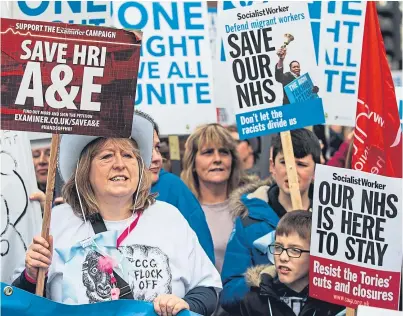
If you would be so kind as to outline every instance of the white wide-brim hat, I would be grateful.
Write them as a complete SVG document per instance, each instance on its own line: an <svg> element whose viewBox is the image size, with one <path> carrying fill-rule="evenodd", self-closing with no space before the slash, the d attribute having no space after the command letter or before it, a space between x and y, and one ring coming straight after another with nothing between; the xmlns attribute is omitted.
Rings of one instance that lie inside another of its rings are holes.
<svg viewBox="0 0 403 316"><path fill-rule="evenodd" d="M83 150L89 143L101 136L71 135L66 134L61 137L59 148L58 166L60 174L64 182L67 182L73 174L76 168L78 161ZM132 130L131 135L131 139L135 140L138 146L139 151L145 166L148 169L151 163L153 147L153 137L154 129L152 123L146 118L134 112Z"/></svg>
<svg viewBox="0 0 403 316"><path fill-rule="evenodd" d="M30 141L32 151L33 150L34 150L47 147L49 147L50 149L52 137L52 134L46 133L32 132L28 132L28 137Z"/></svg>

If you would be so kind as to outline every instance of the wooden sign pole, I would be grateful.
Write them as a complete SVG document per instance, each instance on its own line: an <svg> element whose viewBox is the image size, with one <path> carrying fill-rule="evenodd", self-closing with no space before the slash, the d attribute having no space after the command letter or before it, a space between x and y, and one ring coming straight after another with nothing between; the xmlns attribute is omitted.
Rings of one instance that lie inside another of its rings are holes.
<svg viewBox="0 0 403 316"><path fill-rule="evenodd" d="M286 166L289 185L292 203L293 210L299 210L303 209L301 197L299 189L298 176L296 169L295 159L292 142L291 133L288 131L282 132L280 134L282 145L283 152ZM352 308L347 308L346 312L346 316L356 316L356 310Z"/></svg>
<svg viewBox="0 0 403 316"><path fill-rule="evenodd" d="M43 216L41 236L49 242L49 232L51 217L51 212L53 197L53 193L55 185L55 180L57 161L58 151L60 140L60 134L53 134L51 144L49 166L47 178L46 192L46 196ZM43 296L45 277L46 272L45 269L39 268L36 286L36 295Z"/></svg>
<svg viewBox="0 0 403 316"><path fill-rule="evenodd" d="M303 209L298 180L298 176L296 168L295 159L293 148L291 134L289 130L285 132L281 132L280 134L282 146L286 167L288 180L290 191L291 196L292 206L294 210L299 210Z"/></svg>
<svg viewBox="0 0 403 316"><path fill-rule="evenodd" d="M176 135L171 135L168 137L169 145L169 149L171 164L171 172L180 177L181 169L180 145L179 141L179 137Z"/></svg>

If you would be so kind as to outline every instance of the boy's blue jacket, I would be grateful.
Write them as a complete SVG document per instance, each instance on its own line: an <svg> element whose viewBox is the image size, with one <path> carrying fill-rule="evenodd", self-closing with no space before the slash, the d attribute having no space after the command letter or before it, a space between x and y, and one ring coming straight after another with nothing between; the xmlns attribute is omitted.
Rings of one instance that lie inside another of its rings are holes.
<svg viewBox="0 0 403 316"><path fill-rule="evenodd" d="M240 315L240 301L250 289L246 282L245 275L248 275L256 266L261 265L273 264L273 256L268 251L268 247L274 240L274 233L280 218L270 205L276 205L276 211L282 214L286 214L285 210L278 200L279 187L275 184L273 184L271 178L267 180L248 185L234 192L231 196L231 205L234 217L236 217L235 225L227 246L222 273L223 287L220 298L220 304L231 316ZM310 199L312 199L313 191L312 185L309 192Z"/></svg>
<svg viewBox="0 0 403 316"><path fill-rule="evenodd" d="M151 193L158 193L157 200L166 202L178 208L191 227L195 232L199 240L200 244L214 265L215 262L213 241L206 219L205 215L198 201L194 195L180 178L173 174L161 169L159 176L159 180L151 187Z"/></svg>
<svg viewBox="0 0 403 316"><path fill-rule="evenodd" d="M245 275L248 269L257 265L270 264L266 250L259 247L255 241L269 233L274 232L280 218L268 203L268 195L270 180L249 185L235 192L231 196L232 209L236 218L234 229L227 246L222 273L223 286L223 290L220 297L220 303L223 308L232 315L240 315L240 301L249 290L249 286L246 284ZM275 184L271 189L278 188Z"/></svg>

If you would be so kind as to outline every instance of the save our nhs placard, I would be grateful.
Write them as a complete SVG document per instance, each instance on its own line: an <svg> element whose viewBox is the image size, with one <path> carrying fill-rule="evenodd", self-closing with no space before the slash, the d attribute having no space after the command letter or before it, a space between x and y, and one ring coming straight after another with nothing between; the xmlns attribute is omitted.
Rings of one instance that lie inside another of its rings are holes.
<svg viewBox="0 0 403 316"><path fill-rule="evenodd" d="M319 73L316 63L307 4L294 2L284 5L278 2L269 2L248 7L219 12L219 26L224 44L226 63L226 72L228 87L228 98L234 107L239 135L243 139L324 123L324 116L321 98L299 100L300 102L291 104L284 91L286 86L302 75L309 73L315 87L315 93L319 92L321 86ZM304 86L291 86L291 90L301 90Z"/></svg>
<svg viewBox="0 0 403 316"><path fill-rule="evenodd" d="M324 85L320 91L326 116L326 123L330 124L354 126L355 120L361 52L366 5L366 1L310 1L308 5L311 22L311 28L317 62L321 70L321 74ZM257 1L223 1L218 3L218 12L223 11L251 7ZM217 33L217 52L221 64L225 62L224 48L222 42L222 34L219 29ZM222 71L214 73L216 85L226 80ZM225 100L221 90L216 90L215 99Z"/></svg>
<svg viewBox="0 0 403 316"><path fill-rule="evenodd" d="M174 134L188 134L197 126L204 123L216 122L217 118L213 97L213 85L210 40L208 22L207 4L203 2L157 2L123 1L18 1L11 4L11 17L20 19L50 21L60 21L69 23L111 26L119 28L134 29L141 29L143 33L143 44L139 69L135 104L142 110L151 115L159 125L161 134L165 135Z"/></svg>

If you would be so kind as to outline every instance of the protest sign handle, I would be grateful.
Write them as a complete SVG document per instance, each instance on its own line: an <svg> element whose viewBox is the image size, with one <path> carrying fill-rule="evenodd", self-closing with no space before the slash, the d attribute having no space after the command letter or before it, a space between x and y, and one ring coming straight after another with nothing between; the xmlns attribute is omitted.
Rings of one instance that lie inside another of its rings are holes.
<svg viewBox="0 0 403 316"><path fill-rule="evenodd" d="M42 226L41 236L47 240L49 240L49 232L51 216L51 212L53 197L53 193L55 185L55 180L58 150L60 139L60 134L53 134L52 137L48 174L47 176L46 195L43 217ZM36 295L43 296L45 276L46 271L43 269L39 269L38 274L36 286Z"/></svg>
<svg viewBox="0 0 403 316"><path fill-rule="evenodd" d="M170 135L168 136L169 144L169 150L171 165L171 172L178 176L180 176L181 170L181 163L180 150L179 137L176 135Z"/></svg>
<svg viewBox="0 0 403 316"><path fill-rule="evenodd" d="M352 308L347 308L346 311L346 316L355 316L356 314L356 310Z"/></svg>
<svg viewBox="0 0 403 316"><path fill-rule="evenodd" d="M283 152L285 161L288 180L290 191L291 196L292 206L294 210L299 210L303 209L301 197L299 188L298 177L297 173L293 148L291 134L289 130L285 132L281 132L280 134Z"/></svg>

